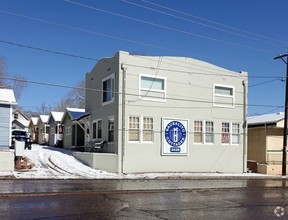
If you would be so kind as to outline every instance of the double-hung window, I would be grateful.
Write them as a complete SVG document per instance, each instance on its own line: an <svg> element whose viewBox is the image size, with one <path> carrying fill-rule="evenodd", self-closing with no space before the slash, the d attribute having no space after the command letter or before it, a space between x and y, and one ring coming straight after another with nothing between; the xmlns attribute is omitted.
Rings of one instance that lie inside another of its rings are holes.
<svg viewBox="0 0 288 220"><path fill-rule="evenodd" d="M115 74L113 74L107 77L102 80L102 92L103 90L102 97L102 103L104 104L108 104L112 102L114 102L115 94Z"/></svg>
<svg viewBox="0 0 288 220"><path fill-rule="evenodd" d="M232 139L231 137L232 141L232 144L239 144L240 142L240 124L238 123L232 123Z"/></svg>
<svg viewBox="0 0 288 220"><path fill-rule="evenodd" d="M108 142L113 142L114 140L114 116L112 116L108 118Z"/></svg>
<svg viewBox="0 0 288 220"><path fill-rule="evenodd" d="M223 144L229 144L230 142L230 123L226 122L222 122L222 127L221 142Z"/></svg>
<svg viewBox="0 0 288 220"><path fill-rule="evenodd" d="M209 144L213 144L214 142L214 123L211 121L206 121L205 124L205 143Z"/></svg>
<svg viewBox="0 0 288 220"><path fill-rule="evenodd" d="M94 121L92 125L93 131L92 138L95 139L101 139L102 137L102 120L96 120L98 121Z"/></svg>
<svg viewBox="0 0 288 220"><path fill-rule="evenodd" d="M213 93L213 100L214 106L222 107L233 108L235 103L234 87L230 86L216 85L214 85Z"/></svg>
<svg viewBox="0 0 288 220"><path fill-rule="evenodd" d="M140 141L140 117L136 116L130 116L129 119L129 130L128 134L129 132L128 140L131 141Z"/></svg>
<svg viewBox="0 0 288 220"><path fill-rule="evenodd" d="M149 117L143 117L143 141L153 141L154 138L153 137L154 134L153 129L153 118Z"/></svg>
<svg viewBox="0 0 288 220"><path fill-rule="evenodd" d="M129 116L129 126L128 137L128 141L145 142L153 142L154 138L154 122L152 117Z"/></svg>
<svg viewBox="0 0 288 220"><path fill-rule="evenodd" d="M194 142L197 143L203 143L203 128L202 121L194 121Z"/></svg>
<svg viewBox="0 0 288 220"><path fill-rule="evenodd" d="M235 123L223 122L222 125L222 135L221 142L223 144L229 144L236 145L240 143L240 125L239 123Z"/></svg>
<svg viewBox="0 0 288 220"><path fill-rule="evenodd" d="M139 95L141 99L149 100L154 101L165 101L166 99L166 81L164 77L157 77L144 75L140 75L140 84L139 89L140 87Z"/></svg>
<svg viewBox="0 0 288 220"><path fill-rule="evenodd" d="M214 122L210 121L194 121L194 143L207 144L213 144L214 142Z"/></svg>

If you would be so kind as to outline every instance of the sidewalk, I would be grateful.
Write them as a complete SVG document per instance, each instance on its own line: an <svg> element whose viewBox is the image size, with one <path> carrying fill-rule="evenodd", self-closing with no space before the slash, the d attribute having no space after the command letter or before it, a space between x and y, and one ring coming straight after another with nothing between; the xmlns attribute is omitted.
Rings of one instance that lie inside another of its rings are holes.
<svg viewBox="0 0 288 220"><path fill-rule="evenodd" d="M104 172L97 177L88 177L86 178L82 176L78 178L72 177L70 178L66 176L59 175L59 176L55 175L51 176L44 175L44 176L39 175L36 171L32 169L30 170L26 170L4 171L0 171L0 179L60 179L58 180L65 179L102 179L137 180L137 179L141 180L145 179L150 180L157 179L161 180L166 179L188 180L199 179L241 179L245 180L246 179L283 179L288 180L288 176L270 175L261 174L253 173L241 173L237 174L227 173L152 173L130 174L120 174L108 173Z"/></svg>

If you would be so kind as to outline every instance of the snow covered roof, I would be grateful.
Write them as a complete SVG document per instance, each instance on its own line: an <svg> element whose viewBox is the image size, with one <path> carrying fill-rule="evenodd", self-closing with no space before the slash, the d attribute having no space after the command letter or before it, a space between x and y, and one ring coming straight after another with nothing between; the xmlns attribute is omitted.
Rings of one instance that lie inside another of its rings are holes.
<svg viewBox="0 0 288 220"><path fill-rule="evenodd" d="M49 114L48 122L50 122L51 118L53 118L55 122L60 122L61 121L64 114L64 112L59 112L51 111L50 116Z"/></svg>
<svg viewBox="0 0 288 220"><path fill-rule="evenodd" d="M3 104L8 104L13 105L17 104L16 101L14 93L14 91L10 89L0 89L0 103Z"/></svg>
<svg viewBox="0 0 288 220"><path fill-rule="evenodd" d="M77 108L66 108L66 111L62 119L61 123L63 123L64 118L66 117L65 114L68 114L70 116L70 120L72 121L76 120L84 115L88 114L85 111L85 109Z"/></svg>
<svg viewBox="0 0 288 220"><path fill-rule="evenodd" d="M48 121L49 115L39 115L39 119L40 119L42 123L47 123ZM39 122L39 121L38 120L38 122Z"/></svg>
<svg viewBox="0 0 288 220"><path fill-rule="evenodd" d="M30 124L31 122L34 126L38 124L38 117L31 117L30 120Z"/></svg>
<svg viewBox="0 0 288 220"><path fill-rule="evenodd" d="M247 122L248 120L248 125L262 124L275 123L280 122L278 121L284 120L284 112L278 112L280 113L265 114L261 115L257 115L248 117Z"/></svg>
<svg viewBox="0 0 288 220"><path fill-rule="evenodd" d="M85 112L85 109L81 108L71 108L67 107L67 109L66 107L67 111L80 112Z"/></svg>

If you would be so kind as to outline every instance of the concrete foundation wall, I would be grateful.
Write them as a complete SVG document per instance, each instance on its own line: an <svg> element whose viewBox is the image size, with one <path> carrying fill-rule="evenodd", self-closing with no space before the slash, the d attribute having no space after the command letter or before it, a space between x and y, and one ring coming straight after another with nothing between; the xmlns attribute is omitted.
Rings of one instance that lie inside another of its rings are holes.
<svg viewBox="0 0 288 220"><path fill-rule="evenodd" d="M73 152L73 156L85 164L94 169L104 170L108 172L118 173L118 155L114 154L102 153L98 153L78 152Z"/></svg>
<svg viewBox="0 0 288 220"><path fill-rule="evenodd" d="M14 170L14 152L6 151L1 151L0 154L0 171L10 171Z"/></svg>

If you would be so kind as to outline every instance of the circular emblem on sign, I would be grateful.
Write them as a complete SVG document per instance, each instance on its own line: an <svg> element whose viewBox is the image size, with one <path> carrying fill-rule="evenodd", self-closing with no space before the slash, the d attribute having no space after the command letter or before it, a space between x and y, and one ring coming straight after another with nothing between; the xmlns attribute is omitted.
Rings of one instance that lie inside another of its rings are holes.
<svg viewBox="0 0 288 220"><path fill-rule="evenodd" d="M165 139L169 145L173 147L176 152L180 150L179 145L180 146L185 142L186 136L186 131L185 127L181 122L177 121L172 121L166 126L165 131ZM179 150L177 150L178 148ZM173 149L172 150L173 152Z"/></svg>

